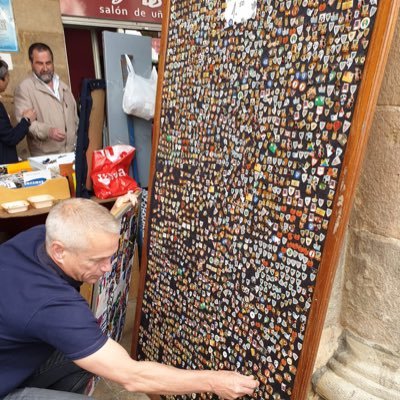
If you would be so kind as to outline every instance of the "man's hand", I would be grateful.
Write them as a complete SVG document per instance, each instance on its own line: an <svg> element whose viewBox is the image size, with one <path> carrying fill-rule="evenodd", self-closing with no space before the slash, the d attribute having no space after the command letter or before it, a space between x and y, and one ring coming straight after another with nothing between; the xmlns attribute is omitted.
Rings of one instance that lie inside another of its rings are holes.
<svg viewBox="0 0 400 400"><path fill-rule="evenodd" d="M74 361L77 365L86 370L118 383L122 385L127 391L151 394L177 395L193 393L201 393L212 392L219 396L221 400L233 400L246 395L251 395L260 383L252 376L246 376L236 372L221 370L191 370L181 369L151 361L137 361L132 359L123 347L111 339L110 339L96 352L84 358Z"/></svg>
<svg viewBox="0 0 400 400"><path fill-rule="evenodd" d="M252 395L255 389L259 386L259 382L252 376L248 376L242 375L236 372L228 371L216 371L212 385L212 391L216 394L222 399L232 400L246 395Z"/></svg>
<svg viewBox="0 0 400 400"><path fill-rule="evenodd" d="M28 110L24 110L22 114L22 117L27 118L32 122L36 120L37 116L35 110L31 109L26 109Z"/></svg>
<svg viewBox="0 0 400 400"><path fill-rule="evenodd" d="M50 139L61 142L62 141L64 141L66 136L65 132L57 128L51 128L49 129L49 133L48 135Z"/></svg>

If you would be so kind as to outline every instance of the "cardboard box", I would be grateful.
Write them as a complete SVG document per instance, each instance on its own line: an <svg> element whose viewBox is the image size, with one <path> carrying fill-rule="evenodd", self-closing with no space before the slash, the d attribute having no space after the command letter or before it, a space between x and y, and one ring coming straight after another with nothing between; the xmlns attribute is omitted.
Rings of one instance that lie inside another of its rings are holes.
<svg viewBox="0 0 400 400"><path fill-rule="evenodd" d="M17 188L11 189L4 187L0 186L0 203L11 202L9 201L25 200L29 197L33 196L40 195L48 194L53 196L57 200L66 199L71 197L69 188L68 181L65 177L57 177L44 182L42 185L21 188Z"/></svg>

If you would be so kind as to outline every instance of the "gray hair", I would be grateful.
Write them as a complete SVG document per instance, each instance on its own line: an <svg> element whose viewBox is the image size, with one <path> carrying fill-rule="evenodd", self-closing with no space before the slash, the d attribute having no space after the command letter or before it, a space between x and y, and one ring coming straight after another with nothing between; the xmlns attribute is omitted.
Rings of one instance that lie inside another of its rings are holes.
<svg viewBox="0 0 400 400"><path fill-rule="evenodd" d="M0 79L3 80L4 80L9 71L8 69L8 65L4 60L0 59Z"/></svg>
<svg viewBox="0 0 400 400"><path fill-rule="evenodd" d="M100 233L120 234L120 225L116 218L104 207L97 203L91 200L82 198L71 198L60 202L53 207L51 209L46 220L46 246L49 247L52 242L56 240L61 241L67 248L81 249L87 246L87 236L93 237L96 233Z"/></svg>

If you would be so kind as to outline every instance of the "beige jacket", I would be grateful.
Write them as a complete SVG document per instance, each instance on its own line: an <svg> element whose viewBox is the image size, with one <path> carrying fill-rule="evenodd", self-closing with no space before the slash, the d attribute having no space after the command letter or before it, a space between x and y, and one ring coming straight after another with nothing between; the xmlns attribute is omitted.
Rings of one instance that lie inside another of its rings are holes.
<svg viewBox="0 0 400 400"><path fill-rule="evenodd" d="M55 95L51 93L44 83L35 77L33 74L20 83L17 87L14 94L14 100L15 114L17 121L20 121L23 111L27 109L32 108L37 112L37 120L30 125L27 141L31 155L36 156L48 154L54 154L74 151L76 140L76 134L78 126L77 105L70 89L64 82L60 81L59 88L60 98L60 102ZM61 142L56 141L49 138L49 129L54 127L58 128L66 132L66 139Z"/></svg>

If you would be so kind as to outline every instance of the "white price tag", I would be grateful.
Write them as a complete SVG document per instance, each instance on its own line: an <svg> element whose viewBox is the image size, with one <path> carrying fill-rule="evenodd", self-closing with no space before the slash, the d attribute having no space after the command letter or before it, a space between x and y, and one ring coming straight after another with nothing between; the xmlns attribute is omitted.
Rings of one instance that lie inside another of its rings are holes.
<svg viewBox="0 0 400 400"><path fill-rule="evenodd" d="M243 23L250 19L255 18L256 13L257 9L257 0L227 0L227 6L225 11L225 15L226 25L230 26L237 23Z"/></svg>

